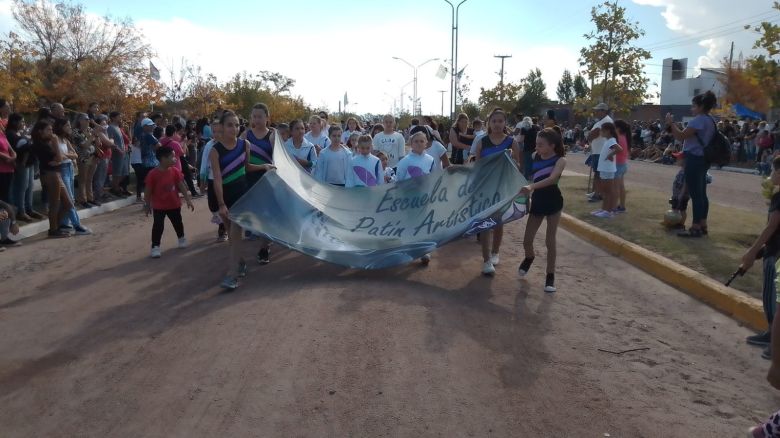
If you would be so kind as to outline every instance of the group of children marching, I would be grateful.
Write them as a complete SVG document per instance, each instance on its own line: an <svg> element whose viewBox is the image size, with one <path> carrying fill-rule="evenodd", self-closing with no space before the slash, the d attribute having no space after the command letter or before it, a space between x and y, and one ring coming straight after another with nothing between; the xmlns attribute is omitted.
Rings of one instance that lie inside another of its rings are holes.
<svg viewBox="0 0 780 438"><path fill-rule="evenodd" d="M267 105L257 103L251 111L251 127L239 134L240 127L239 116L227 110L211 125L213 138L203 147L200 174L203 188L207 191L209 208L218 226L218 239L230 242L228 269L220 286L227 290L237 289L240 278L247 276L248 264L242 254L243 230L229 220L228 212L234 203L267 172L274 169L272 157L276 134L300 166L321 182L344 187L370 187L423 176L450 166L446 148L433 135L428 126L415 126L409 134L410 151L407 155L405 136L395 131L395 119L390 115L384 116L381 131L375 131L373 137L361 132L356 120L350 118L345 131L338 125L328 126L326 119L314 115L310 120L308 133L302 120L296 120L278 130L269 127L270 114ZM544 291L554 292L555 246L555 238L564 200L557 184L565 166L564 149L560 132L550 127L539 132L533 157L533 181L521 188L520 193L530 197L531 204L524 239L525 258L519 268L520 275L526 275L534 260L533 240L543 220L547 218L547 274ZM152 240L152 257L161 257L160 242L165 216L170 219L179 238L179 247L187 246L181 219L181 202L177 194L182 193L188 206L193 209L180 171L174 166L175 158L171 149L161 145L157 149L159 166L146 177L147 212L154 212ZM507 116L500 108L489 115L487 132L474 140L476 160L500 153L510 153L519 165L522 154L517 142L506 130ZM503 227L499 225L494 229L481 233L483 260L482 275L493 276L498 263ZM259 237L260 243L257 260L262 265L270 262L270 242ZM431 259L429 254L420 259L425 265Z"/></svg>

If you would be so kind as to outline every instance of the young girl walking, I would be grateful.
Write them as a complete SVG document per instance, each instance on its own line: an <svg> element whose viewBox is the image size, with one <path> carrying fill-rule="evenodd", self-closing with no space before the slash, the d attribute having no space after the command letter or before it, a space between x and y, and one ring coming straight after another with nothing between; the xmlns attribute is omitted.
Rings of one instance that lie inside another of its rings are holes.
<svg viewBox="0 0 780 438"><path fill-rule="evenodd" d="M321 151L317 161L317 165L313 173L314 178L319 181L334 185L343 187L346 185L352 157L347 149L334 141L330 142L329 146ZM340 128L331 126L330 130L336 132L340 132Z"/></svg>
<svg viewBox="0 0 780 438"><path fill-rule="evenodd" d="M563 206L563 199L558 183L566 164L564 156L565 151L560 134L550 128L545 128L537 135L536 144L536 151L532 157L532 165L533 183L521 188L521 194L531 195L531 203L524 238L524 245L525 257L519 268L519 274L524 277L528 272L535 258L533 241L543 220L547 220L546 240L547 252L547 271L544 292L556 292L554 276L556 260L556 236Z"/></svg>
<svg viewBox="0 0 780 438"><path fill-rule="evenodd" d="M285 147L289 152L308 173L312 173L317 162L317 152L315 146L304 138L305 131L305 127L302 121L298 119L290 122L290 129L291 137L285 143Z"/></svg>
<svg viewBox="0 0 780 438"><path fill-rule="evenodd" d="M398 162L397 171L397 181L401 181L423 176L429 174L433 171L434 159L425 152L427 144L427 136L420 131L410 138L411 148L411 153L406 155ZM420 259L423 265L427 265L431 259L431 254L429 253L422 256Z"/></svg>
<svg viewBox="0 0 780 438"><path fill-rule="evenodd" d="M242 138L248 141L250 150L249 162L255 170L247 172L247 189L253 187L264 175L266 171L260 170L262 166L272 164L273 162L273 152L275 140L275 134L274 130L268 127L270 115L268 107L263 103L258 103L253 106L251 114L251 127L242 133ZM256 257L259 264L265 265L270 263L270 241L261 238L261 245Z"/></svg>
<svg viewBox="0 0 780 438"><path fill-rule="evenodd" d="M252 171L258 170L267 171L276 168L269 164L258 166L249 163L250 148L247 141L237 138L239 131L239 118L235 113L227 111L222 114L220 121L223 128L221 140L214 144L209 156L214 179L213 186L219 209L219 214L228 232L229 252L228 264L225 277L220 286L229 291L235 290L239 285L238 278L246 276L248 267L246 261L241 255L242 245L242 228L230 222L228 215L229 208L247 191L246 176L247 170Z"/></svg>
<svg viewBox="0 0 780 438"><path fill-rule="evenodd" d="M363 135L359 138L357 152L351 159L347 177L346 187L370 187L380 185L384 183L384 171L379 158L371 154L372 146L372 138L367 135Z"/></svg>
<svg viewBox="0 0 780 438"><path fill-rule="evenodd" d="M488 135L484 136L481 141L477 146L476 156L478 160L497 154L511 150L515 161L519 163L520 155L520 150L518 144L513 137L506 135L505 131L507 118L504 111L497 108L490 115L488 119ZM499 224L491 230L483 231L480 235L480 240L482 248L483 261L482 274L488 276L493 276L495 273L495 266L500 263L499 252L503 234L503 225Z"/></svg>

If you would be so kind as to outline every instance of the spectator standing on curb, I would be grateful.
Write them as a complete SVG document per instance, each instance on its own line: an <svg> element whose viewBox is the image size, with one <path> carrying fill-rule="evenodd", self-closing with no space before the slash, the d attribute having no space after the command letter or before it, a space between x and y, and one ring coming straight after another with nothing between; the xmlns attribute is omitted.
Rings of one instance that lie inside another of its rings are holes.
<svg viewBox="0 0 780 438"><path fill-rule="evenodd" d="M686 184L690 195L693 213L692 224L689 230L677 234L681 237L699 238L708 234L707 222L709 203L706 191L706 177L709 166L704 156L704 149L716 132L716 123L709 113L717 103L716 97L712 91L708 91L692 98L692 112L695 118L688 122L687 127L683 130L675 123L671 114L667 114L666 122L675 138L683 142L683 151L686 159L685 166Z"/></svg>
<svg viewBox="0 0 780 438"><path fill-rule="evenodd" d="M107 135L113 142L112 148L111 163L112 174L111 177L111 193L121 197L126 195L120 188L120 184L129 173L129 157L127 153L127 148L120 128L121 122L121 113L114 111L109 114L109 125L107 128Z"/></svg>
<svg viewBox="0 0 780 438"><path fill-rule="evenodd" d="M12 202L17 209L16 219L27 222L31 222L37 219L43 219L44 216L33 210L33 195L34 173L35 157L30 153L31 143L28 138L21 134L25 131L25 125L24 118L19 113L12 113L9 117L6 129L6 134L10 144L17 154L16 167L12 184Z"/></svg>

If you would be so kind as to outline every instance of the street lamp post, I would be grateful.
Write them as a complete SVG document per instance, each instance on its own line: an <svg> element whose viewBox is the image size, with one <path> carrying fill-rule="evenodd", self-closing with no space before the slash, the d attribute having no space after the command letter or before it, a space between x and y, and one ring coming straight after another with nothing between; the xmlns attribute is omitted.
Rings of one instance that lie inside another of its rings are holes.
<svg viewBox="0 0 780 438"><path fill-rule="evenodd" d="M458 33L459 11L460 6L468 0L462 0L455 6L450 0L443 0L451 6L452 12L451 52L451 73L450 106L451 117L454 121L456 104L456 97L455 92L457 68L458 64L457 60L458 54Z"/></svg>
<svg viewBox="0 0 780 438"><path fill-rule="evenodd" d="M399 57L393 57L393 59L401 61L407 64L413 69L414 74L413 84L414 82L413 91L413 103L412 116L416 115L418 102L417 83L417 72L419 68L430 62L439 60L439 58L433 58L426 61L416 66L405 60Z"/></svg>

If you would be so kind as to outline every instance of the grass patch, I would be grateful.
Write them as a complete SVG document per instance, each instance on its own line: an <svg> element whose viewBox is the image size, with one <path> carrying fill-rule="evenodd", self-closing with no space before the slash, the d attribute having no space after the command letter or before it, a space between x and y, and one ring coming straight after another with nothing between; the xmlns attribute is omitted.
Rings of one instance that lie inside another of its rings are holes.
<svg viewBox="0 0 780 438"><path fill-rule="evenodd" d="M587 176L566 176L561 179L560 187L564 194L565 212L622 238L646 248L721 282L725 282L739 265L741 256L764 228L767 216L711 203L708 220L710 236L700 239L685 239L677 237L674 232L668 231L660 224L664 213L669 209L668 201L670 193L662 193L645 187L628 185L627 190L627 213L608 219L602 219L591 216L590 212L600 207L600 203L588 203L585 197ZM762 286L762 265L758 261L745 276L734 280L731 286L754 297L761 298ZM687 224L690 224L691 207L689 202Z"/></svg>

